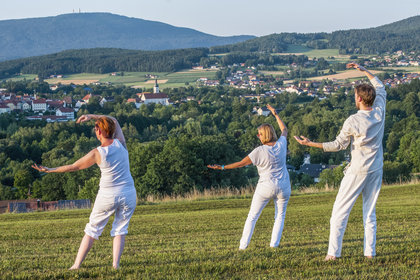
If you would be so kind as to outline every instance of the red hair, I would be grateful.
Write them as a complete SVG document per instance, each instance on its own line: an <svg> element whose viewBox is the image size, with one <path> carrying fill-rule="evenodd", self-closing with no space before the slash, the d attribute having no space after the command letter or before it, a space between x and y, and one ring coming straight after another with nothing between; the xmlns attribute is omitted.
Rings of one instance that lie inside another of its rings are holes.
<svg viewBox="0 0 420 280"><path fill-rule="evenodd" d="M97 119L97 121L95 123L95 127L100 130L105 138L113 138L116 128L115 123L111 118L104 116Z"/></svg>

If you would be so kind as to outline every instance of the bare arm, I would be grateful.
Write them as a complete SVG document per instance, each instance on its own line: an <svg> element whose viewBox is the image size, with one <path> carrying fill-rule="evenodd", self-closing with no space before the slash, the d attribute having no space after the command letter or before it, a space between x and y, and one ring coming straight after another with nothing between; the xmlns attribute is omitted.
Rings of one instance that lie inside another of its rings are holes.
<svg viewBox="0 0 420 280"><path fill-rule="evenodd" d="M114 134L114 138L118 139L127 150L125 138L123 134L122 130L118 122L114 117L110 116L106 116L113 120L116 126L116 129ZM100 115L88 114L86 115L82 115L76 122L76 123L80 123L88 121L92 119L96 120L105 115Z"/></svg>
<svg viewBox="0 0 420 280"><path fill-rule="evenodd" d="M294 136L295 140L300 143L299 144L312 147L319 148L323 149L323 143L313 142L304 136L297 137L299 136Z"/></svg>
<svg viewBox="0 0 420 280"><path fill-rule="evenodd" d="M216 165L218 164L211 165L207 165L207 167L213 169L217 170L230 169L240 168L248 165L252 164L252 162L248 155L246 157L241 160L241 161L226 165L225 164L223 169L222 166L223 165Z"/></svg>
<svg viewBox="0 0 420 280"><path fill-rule="evenodd" d="M276 119L281 131L282 131L281 136L287 137L288 130L284 123L280 118L273 107L271 105L267 104L267 107Z"/></svg>
<svg viewBox="0 0 420 280"><path fill-rule="evenodd" d="M95 164L100 164L101 158L99 153L97 149L93 149L87 154L83 157L78 160L74 163L70 165L66 165L54 168L49 168L41 165L37 165L37 164L32 165L33 168L41 172L52 173L56 173L71 172L80 170L88 168Z"/></svg>

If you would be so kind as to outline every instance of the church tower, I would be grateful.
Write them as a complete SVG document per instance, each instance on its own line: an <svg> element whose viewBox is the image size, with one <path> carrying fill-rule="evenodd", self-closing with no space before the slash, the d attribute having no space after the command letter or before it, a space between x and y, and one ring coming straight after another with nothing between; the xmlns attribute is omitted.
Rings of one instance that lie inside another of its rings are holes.
<svg viewBox="0 0 420 280"><path fill-rule="evenodd" d="M153 88L153 93L156 93L154 94L159 93L159 87L157 81L157 79L155 79L155 84Z"/></svg>

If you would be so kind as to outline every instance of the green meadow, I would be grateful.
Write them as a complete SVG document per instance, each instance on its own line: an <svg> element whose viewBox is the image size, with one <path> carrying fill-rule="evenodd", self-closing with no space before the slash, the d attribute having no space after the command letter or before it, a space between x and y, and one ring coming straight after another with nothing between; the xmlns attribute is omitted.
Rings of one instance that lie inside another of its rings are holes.
<svg viewBox="0 0 420 280"><path fill-rule="evenodd" d="M90 211L86 210L73 210L0 215L0 278L5 279L201 279L418 279L420 275L419 265L420 231L419 184L399 186L383 186L377 206L378 231L377 238L377 258L370 260L363 258L363 234L361 197L356 203L350 216L344 242L342 257L334 262L323 262L328 244L329 220L336 192L329 192L309 194L295 193L289 201L282 240L279 248L273 249L269 246L274 210L272 201L264 210L258 222L249 248L243 252L238 250L242 230L252 198L246 196L242 197L170 202L138 205L131 221L120 270L112 270L112 241L109 235L112 220L107 226L100 240L96 242L79 271L69 271L77 252Z"/></svg>
<svg viewBox="0 0 420 280"><path fill-rule="evenodd" d="M215 79L217 70L182 70L184 71L172 72L124 72L124 75L113 76L110 74L103 74L85 73L65 75L65 78L60 78L46 79L46 81L51 84L61 83L88 84L94 82L118 84L122 85L139 87L142 88L152 88L154 84L154 79L147 78L146 75L148 74L157 76L160 88L172 88L189 85L187 84L195 85L195 83L199 78L204 77L211 79Z"/></svg>

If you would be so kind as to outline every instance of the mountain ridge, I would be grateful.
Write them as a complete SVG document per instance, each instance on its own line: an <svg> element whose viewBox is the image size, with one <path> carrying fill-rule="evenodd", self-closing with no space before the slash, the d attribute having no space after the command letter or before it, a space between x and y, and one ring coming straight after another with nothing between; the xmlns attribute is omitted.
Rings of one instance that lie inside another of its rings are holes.
<svg viewBox="0 0 420 280"><path fill-rule="evenodd" d="M175 26L160 22L122 16L109 13L75 13L49 17L8 20L0 21L0 50L0 61L54 53L70 49L101 48L118 48L138 50L161 50L185 48L206 47L217 45L229 44L247 40L256 36L244 35L223 37L205 33L189 28Z"/></svg>

